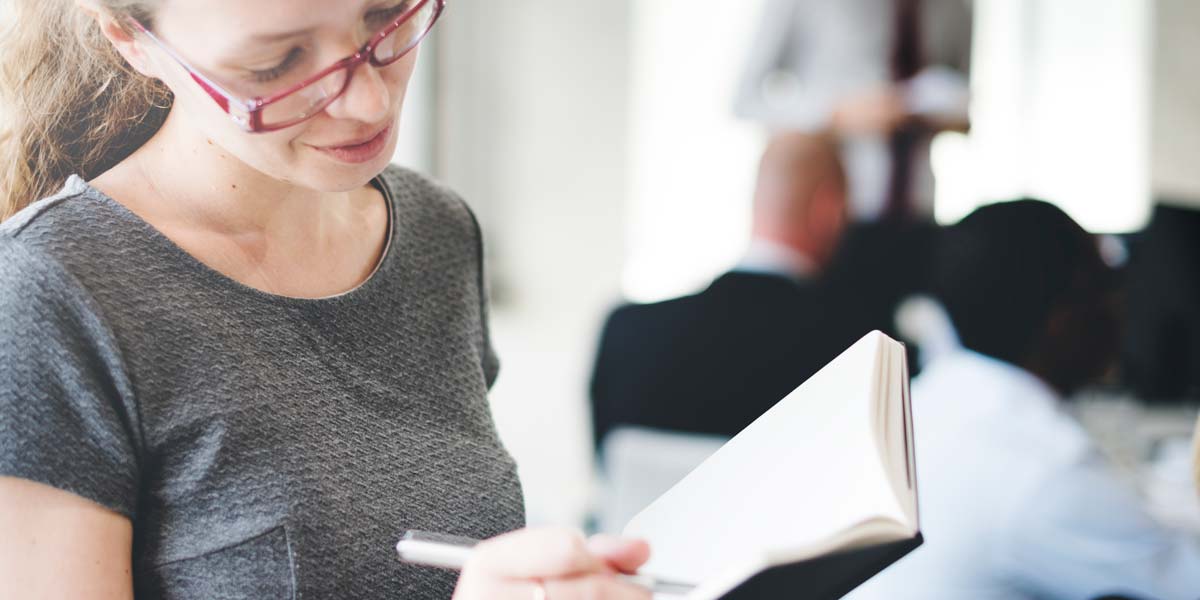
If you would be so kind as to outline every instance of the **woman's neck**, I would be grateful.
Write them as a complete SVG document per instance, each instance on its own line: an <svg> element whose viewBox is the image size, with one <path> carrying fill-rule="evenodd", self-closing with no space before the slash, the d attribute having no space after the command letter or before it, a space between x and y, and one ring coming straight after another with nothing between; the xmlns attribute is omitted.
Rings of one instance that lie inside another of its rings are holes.
<svg viewBox="0 0 1200 600"><path fill-rule="evenodd" d="M352 192L321 192L267 175L234 156L185 122L176 111L172 111L161 130L131 157L132 165L156 206L141 208L168 221L184 219L199 227L232 234L259 233L275 238L319 234L326 221L343 219Z"/></svg>
<svg viewBox="0 0 1200 600"><path fill-rule="evenodd" d="M275 294L300 297L324 297L351 289L366 279L376 266L386 245L387 206L379 192L369 187L343 192L322 192L270 177L241 161L199 133L169 116L162 130L134 154L91 183L128 208L198 260L242 283Z"/></svg>

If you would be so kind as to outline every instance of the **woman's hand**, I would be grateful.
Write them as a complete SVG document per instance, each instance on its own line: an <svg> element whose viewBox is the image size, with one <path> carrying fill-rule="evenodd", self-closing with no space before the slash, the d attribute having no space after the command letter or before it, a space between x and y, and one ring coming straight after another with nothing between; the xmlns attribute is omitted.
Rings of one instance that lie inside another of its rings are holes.
<svg viewBox="0 0 1200 600"><path fill-rule="evenodd" d="M644 541L623 539L600 535L587 540L579 533L569 529L551 528L521 529L486 541L477 545L460 578L452 600L649 600L653 595L644 588L621 580L616 574L632 573L648 559L650 550Z"/></svg>

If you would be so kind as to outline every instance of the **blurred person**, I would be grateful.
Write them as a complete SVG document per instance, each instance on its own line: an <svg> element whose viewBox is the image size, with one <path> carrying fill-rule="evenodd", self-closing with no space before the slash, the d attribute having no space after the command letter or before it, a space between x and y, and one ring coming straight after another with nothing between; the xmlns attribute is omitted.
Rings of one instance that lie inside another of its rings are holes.
<svg viewBox="0 0 1200 600"><path fill-rule="evenodd" d="M973 5L970 0L766 0L761 19L736 92L735 113L773 129L818 130L832 127L840 139L849 182L850 208L853 220L931 218L934 187L929 157L930 139L941 131L968 129L969 78Z"/></svg>
<svg viewBox="0 0 1200 600"><path fill-rule="evenodd" d="M1193 598L1200 592L1200 541L1164 527L1148 516L1134 487L1121 479L1077 421L1065 410L1065 399L1103 374L1114 363L1117 347L1116 285L1114 274L1103 261L1095 240L1058 208L1042 202L1026 200L981 207L946 232L939 253L936 288L964 347L935 359L911 387L924 545L848 596L854 600L921 598L1017 599L1127 597L1167 600Z"/></svg>
<svg viewBox="0 0 1200 600"><path fill-rule="evenodd" d="M931 220L856 222L849 225L837 250L824 275L825 285L842 306L841 312L856 322L855 329L863 332L877 329L906 342L911 358L920 350L917 340L905 337L896 320L897 313L905 299L930 293L937 244L942 228ZM910 366L917 367L918 362L910 361Z"/></svg>
<svg viewBox="0 0 1200 600"><path fill-rule="evenodd" d="M498 438L486 397L499 367L488 336L479 227L460 197L424 176L389 164L397 142L397 125L420 42L446 7L442 0L144 0L9 0L0 39L0 250L0 598L265 598L648 599L650 594L613 576L647 560L645 543L601 537L589 543L572 530L524 529L524 505L515 465ZM460 575L398 563L394 543L407 527L486 538Z"/></svg>
<svg viewBox="0 0 1200 600"><path fill-rule="evenodd" d="M1144 230L1132 236L1128 269L1128 303L1126 312L1122 373L1125 381L1138 397L1154 402L1200 401L1200 199L1163 199L1157 202L1148 225Z"/></svg>
<svg viewBox="0 0 1200 600"><path fill-rule="evenodd" d="M787 132L771 139L760 162L754 199L752 239L741 263L697 294L652 304L625 305L615 310L605 322L591 381L591 401L595 439L598 445L612 429L626 424L682 432L734 435L848 346L856 336L840 328L839 306L825 298L818 276L831 259L846 221L845 183L834 142L829 137Z"/></svg>
<svg viewBox="0 0 1200 600"><path fill-rule="evenodd" d="M753 40L736 94L735 113L774 129L832 129L838 137L847 174L852 223L828 275L829 286L839 289L842 301L856 304L845 311L861 320L858 329L879 329L898 337L894 316L904 298L927 292L933 251L939 229L933 222L934 180L930 162L930 142L938 132L969 130L969 79L971 58L973 3L967 0L766 0L758 30ZM919 350L913 340L908 340L912 356Z"/></svg>
<svg viewBox="0 0 1200 600"><path fill-rule="evenodd" d="M1200 495L1200 419L1198 419L1193 437L1193 476L1196 487L1197 494Z"/></svg>

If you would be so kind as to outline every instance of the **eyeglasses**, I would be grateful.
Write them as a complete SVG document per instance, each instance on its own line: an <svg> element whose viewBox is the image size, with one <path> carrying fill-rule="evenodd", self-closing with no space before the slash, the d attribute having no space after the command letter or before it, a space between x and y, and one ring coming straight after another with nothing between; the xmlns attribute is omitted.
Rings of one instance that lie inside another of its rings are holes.
<svg viewBox="0 0 1200 600"><path fill-rule="evenodd" d="M184 69L219 106L244 130L251 133L259 133L275 131L296 125L320 113L347 90L357 67L365 62L379 69L392 64L414 49L432 28L445 8L446 0L416 0L415 5L409 8L374 35L358 52L282 91L267 95L260 95L248 100L240 98L198 71L136 19L131 19L132 25L151 40Z"/></svg>

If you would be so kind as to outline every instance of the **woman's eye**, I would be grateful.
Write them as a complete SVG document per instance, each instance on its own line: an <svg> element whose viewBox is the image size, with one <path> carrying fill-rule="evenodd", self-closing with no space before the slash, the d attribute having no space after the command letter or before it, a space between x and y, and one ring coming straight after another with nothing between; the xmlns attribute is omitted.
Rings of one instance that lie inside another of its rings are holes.
<svg viewBox="0 0 1200 600"><path fill-rule="evenodd" d="M260 83L266 83L278 79L287 73L299 60L303 52L300 48L293 48L280 63L267 69L257 70L250 70L250 75L253 80Z"/></svg>
<svg viewBox="0 0 1200 600"><path fill-rule="evenodd" d="M409 11L414 4L414 0L403 0L389 6L373 10L367 13L365 18L370 25L374 27L381 27L389 24L397 18Z"/></svg>

